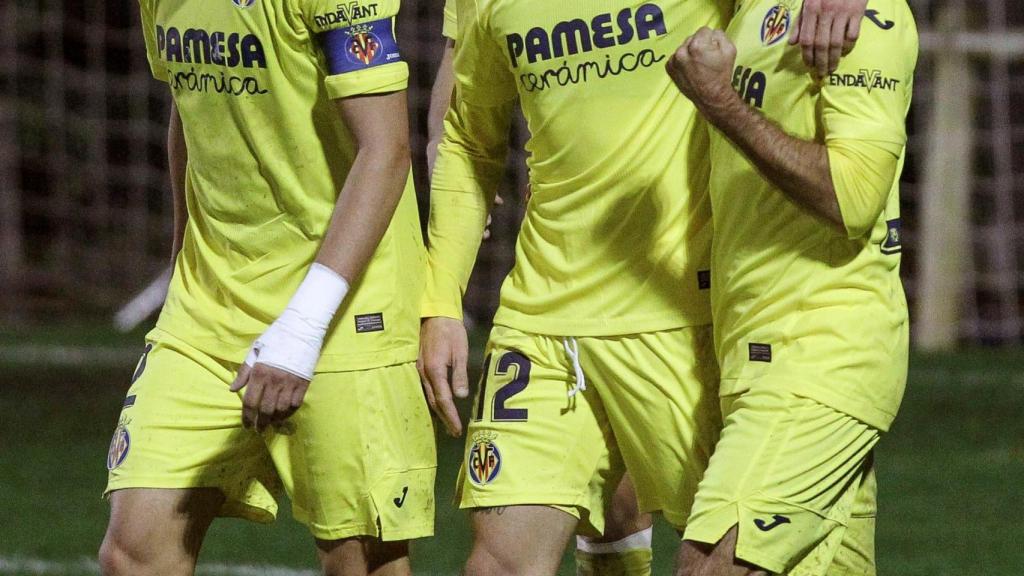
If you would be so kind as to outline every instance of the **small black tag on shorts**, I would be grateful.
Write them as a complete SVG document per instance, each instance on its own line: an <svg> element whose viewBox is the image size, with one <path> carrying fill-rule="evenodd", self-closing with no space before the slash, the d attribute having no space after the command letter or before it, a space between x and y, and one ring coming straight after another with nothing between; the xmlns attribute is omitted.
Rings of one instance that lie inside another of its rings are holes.
<svg viewBox="0 0 1024 576"><path fill-rule="evenodd" d="M697 272L697 276L698 286L699 290L705 290L710 289L711 285L711 275L710 270L702 270Z"/></svg>
<svg viewBox="0 0 1024 576"><path fill-rule="evenodd" d="M365 333L382 331L385 329L383 317L383 313L372 313L374 314L355 315L355 323L356 333Z"/></svg>
<svg viewBox="0 0 1024 576"><path fill-rule="evenodd" d="M766 362L770 363L772 360L772 349L770 344L756 343L748 343L749 355L749 361Z"/></svg>

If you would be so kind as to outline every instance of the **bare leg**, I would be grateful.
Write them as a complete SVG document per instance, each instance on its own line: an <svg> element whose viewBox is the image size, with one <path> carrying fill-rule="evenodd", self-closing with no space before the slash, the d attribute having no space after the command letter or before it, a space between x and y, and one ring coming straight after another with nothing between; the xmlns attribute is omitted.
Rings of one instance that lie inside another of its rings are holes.
<svg viewBox="0 0 1024 576"><path fill-rule="evenodd" d="M190 576L194 573L197 557L207 530L219 511L224 501L224 495L217 489L193 489L181 490L159 489L125 489L111 493L111 518L98 556L103 576Z"/></svg>
<svg viewBox="0 0 1024 576"><path fill-rule="evenodd" d="M363 537L331 541L317 540L318 556L325 576L411 576L411 570L408 554L408 541L382 542L376 539Z"/></svg>
<svg viewBox="0 0 1024 576"><path fill-rule="evenodd" d="M465 576L553 576L557 573L566 545L575 531L578 520L568 513L546 506L512 506L506 507L473 509L471 516L474 533L474 544L464 572Z"/></svg>
<svg viewBox="0 0 1024 576"><path fill-rule="evenodd" d="M736 558L737 528L733 527L717 544L713 545L686 540L683 541L677 559L677 566L676 576L770 576L768 572Z"/></svg>
<svg viewBox="0 0 1024 576"><path fill-rule="evenodd" d="M652 527L653 521L651 514L640 513L634 486L630 476L627 472L623 477L605 513L605 532L601 537L587 538L591 543L608 543L617 541Z"/></svg>
<svg viewBox="0 0 1024 576"><path fill-rule="evenodd" d="M604 534L598 537L576 536L576 576L651 576L652 551L650 542L652 523L651 515L640 512L634 487L628 472L616 487L616 492L606 504Z"/></svg>

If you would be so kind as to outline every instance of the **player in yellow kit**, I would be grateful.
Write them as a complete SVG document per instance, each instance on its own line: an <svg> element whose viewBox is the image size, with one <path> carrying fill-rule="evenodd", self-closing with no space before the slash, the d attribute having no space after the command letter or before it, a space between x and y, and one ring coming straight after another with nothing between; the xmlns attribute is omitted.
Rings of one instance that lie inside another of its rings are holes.
<svg viewBox="0 0 1024 576"><path fill-rule="evenodd" d="M711 283L716 349L722 372L721 397L724 429L699 489L685 535L680 574L723 575L761 574L874 575L874 493L873 448L896 416L905 385L908 348L907 309L899 274L901 244L898 184L906 142L905 117L910 104L918 47L915 22L905 0L870 0L860 42L833 73L818 81L807 73L797 51L784 42L799 4L796 0L746 0L725 32L703 29L686 41L670 61L669 72L711 125L711 195L714 230Z"/></svg>
<svg viewBox="0 0 1024 576"><path fill-rule="evenodd" d="M112 516L100 554L103 574L191 574L206 530L217 515L272 521L280 488L290 496L294 516L310 528L325 574L409 574L407 540L433 534L434 431L416 374L420 299L425 259L409 170L406 88L408 74L393 33L398 0L355 1L341 6L329 0L141 0L142 25L153 75L170 86L174 104L167 138L175 203L175 269L167 300L129 390L107 459Z"/></svg>
<svg viewBox="0 0 1024 576"><path fill-rule="evenodd" d="M604 530L604 507L628 466L642 511L659 511L680 531L685 527L693 495L718 431L717 378L710 326L710 215L707 194L707 138L690 103L679 96L662 69L679 42L703 24L722 25L731 13L731 2L657 2L625 4L607 0L565 3L530 0L459 0L455 58L456 92L433 173L428 277L421 345L422 374L428 398L454 435L463 429L450 398L467 395L465 332L461 324L461 302L496 185L503 172L509 122L517 98L527 120L531 196L516 248L516 265L505 282L468 431L466 456L460 483L460 506L473 509L474 547L466 568L468 574L554 574L571 534L598 535Z"/></svg>
<svg viewBox="0 0 1024 576"><path fill-rule="evenodd" d="M635 492L627 474L611 499L606 504L604 533L600 536L577 536L575 556L578 576L629 575L643 576L649 575L652 556L651 544L653 531L651 514L640 513L637 505ZM428 121L428 142L427 153L428 167L432 169L436 156L437 148L443 136L444 116L449 107L455 80L452 65L457 27L455 0L445 0L442 34L445 42L444 49L432 90ZM489 228L484 233L485 238L489 238ZM495 197L495 205L499 203L501 197Z"/></svg>

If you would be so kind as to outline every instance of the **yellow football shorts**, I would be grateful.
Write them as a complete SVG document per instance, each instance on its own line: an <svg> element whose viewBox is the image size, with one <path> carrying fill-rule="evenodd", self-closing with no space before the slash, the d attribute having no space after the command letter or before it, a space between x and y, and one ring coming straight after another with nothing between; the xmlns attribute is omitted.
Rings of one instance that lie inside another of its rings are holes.
<svg viewBox="0 0 1024 576"><path fill-rule="evenodd" d="M132 380L107 457L109 474L106 493L127 488L218 488L227 498L220 514L270 523L275 517L281 487L290 497L295 518L308 526L314 537L325 541L368 535L391 541L433 535L436 453L433 427L414 363L358 371L316 374L300 408L283 426L260 433L242 428L242 394L228 390L239 366L214 359L164 333L149 344Z"/></svg>
<svg viewBox="0 0 1024 576"><path fill-rule="evenodd" d="M458 484L458 500L462 508L520 505L547 505L565 510L582 520L578 532L589 535L600 534L604 527L604 510L627 467L635 483L641 511L661 511L666 519L681 530L685 526L693 498L721 426L718 403L718 371L713 352L711 328L706 326L626 336L566 338L530 334L496 325L488 343L483 374L468 428L466 453ZM569 396L583 382L586 387Z"/></svg>
<svg viewBox="0 0 1024 576"><path fill-rule="evenodd" d="M804 576L870 576L874 574L874 530L876 489L872 453L880 434L878 430L842 412L789 392L779 383L759 382L756 387L721 399L724 426L704 478L700 484L684 539L715 545L733 526L738 526L737 557L774 573Z"/></svg>

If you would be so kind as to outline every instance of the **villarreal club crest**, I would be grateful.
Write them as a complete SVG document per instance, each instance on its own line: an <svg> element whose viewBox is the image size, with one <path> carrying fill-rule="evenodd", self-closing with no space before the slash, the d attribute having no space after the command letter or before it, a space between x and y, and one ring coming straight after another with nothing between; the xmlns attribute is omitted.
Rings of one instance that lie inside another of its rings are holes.
<svg viewBox="0 0 1024 576"><path fill-rule="evenodd" d="M775 44L783 38L787 33L789 29L791 21L791 10L785 5L780 3L769 10L762 23L761 30L761 41L764 46L770 46Z"/></svg>
<svg viewBox="0 0 1024 576"><path fill-rule="evenodd" d="M372 26L366 25L354 26L348 31L349 37L347 41L346 52L349 59L354 63L369 66L382 52L383 46L380 38L372 32Z"/></svg>
<svg viewBox="0 0 1024 576"><path fill-rule="evenodd" d="M106 464L108 470L113 470L120 466L125 460L129 452L131 444L131 438L127 426L130 422L122 418L119 422L115 430L109 447Z"/></svg>
<svg viewBox="0 0 1024 576"><path fill-rule="evenodd" d="M239 8L246 9L250 8L256 4L257 0L232 0L234 5Z"/></svg>
<svg viewBox="0 0 1024 576"><path fill-rule="evenodd" d="M493 433L481 432L475 435L466 460L466 464L470 478L476 485L485 485L493 481L500 473L502 462L501 454L494 441L497 435Z"/></svg>

